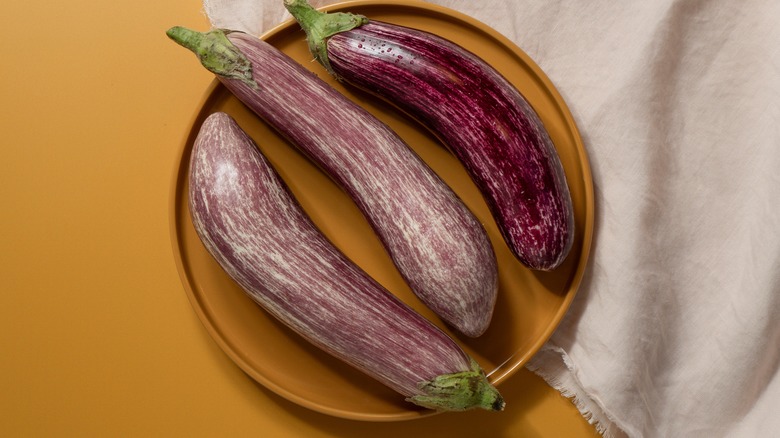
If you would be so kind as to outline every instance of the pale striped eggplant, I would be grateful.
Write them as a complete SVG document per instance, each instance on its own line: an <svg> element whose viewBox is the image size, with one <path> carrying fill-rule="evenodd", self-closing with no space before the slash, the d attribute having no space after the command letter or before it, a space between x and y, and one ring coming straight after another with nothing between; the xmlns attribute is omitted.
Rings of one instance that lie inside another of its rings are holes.
<svg viewBox="0 0 780 438"><path fill-rule="evenodd" d="M454 411L481 408L492 410L503 410L504 401L476 362L465 353L449 336L386 290L346 257L318 230L257 146L229 115L217 112L211 115L203 122L193 146L189 170L189 209L194 226L204 246L231 278L237 282L256 303L312 343L406 396L408 401L432 409Z"/></svg>
<svg viewBox="0 0 780 438"><path fill-rule="evenodd" d="M373 20L360 15L345 13L325 13L314 9L304 0L285 0L285 5L306 32L311 53L338 79L385 99L430 129L462 163L483 195L508 246L521 262L533 269L552 270L561 264L569 252L574 239L574 221L571 197L560 158L539 117L520 92L492 67L477 56L452 42L427 32Z"/></svg>
<svg viewBox="0 0 780 438"><path fill-rule="evenodd" d="M193 51L233 94L296 146L345 190L355 201L370 223L413 292L442 319L463 334L473 337L481 335L489 326L498 290L497 264L491 243L483 226L461 200L396 133L378 119L265 41L244 33L216 30L202 34L176 26L167 33L177 42Z"/></svg>

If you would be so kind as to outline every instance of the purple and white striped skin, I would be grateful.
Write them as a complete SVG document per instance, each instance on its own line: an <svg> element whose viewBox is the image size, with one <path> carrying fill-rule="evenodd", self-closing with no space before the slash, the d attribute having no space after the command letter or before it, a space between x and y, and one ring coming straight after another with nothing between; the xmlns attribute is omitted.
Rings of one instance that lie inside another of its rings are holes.
<svg viewBox="0 0 780 438"><path fill-rule="evenodd" d="M268 43L244 33L224 32L228 41L248 63L249 68L239 77L218 73L217 77L234 95L296 146L346 191L365 215L413 292L449 325L467 336L476 337L484 333L490 323L498 289L497 264L491 243L482 225L451 189L385 124ZM220 55L222 49L209 42L207 56ZM186 37L193 38L211 35L214 31L204 34L187 31ZM186 31L175 27L178 33Z"/></svg>
<svg viewBox="0 0 780 438"><path fill-rule="evenodd" d="M445 39L426 32L372 20L354 14L351 22L359 22L356 27L340 13L327 14L313 10L305 0L285 0L285 4L307 33L311 52L336 78L385 99L430 129L462 163L483 195L508 246L521 262L532 269L551 270L559 266L570 251L574 235L573 207L563 168L554 146L539 117L520 92L492 67L472 53ZM347 30L331 32L342 23ZM335 25L324 31L328 21Z"/></svg>
<svg viewBox="0 0 780 438"><path fill-rule="evenodd" d="M206 248L224 270L263 308L312 343L389 386L415 403L436 409L461 410L479 407L495 410L503 409L503 400L478 366L450 337L387 291L345 256L318 230L256 145L231 117L224 113L214 113L205 120L194 143L190 164L189 207L195 230ZM443 380L460 387L452 394L439 394L436 387Z"/></svg>

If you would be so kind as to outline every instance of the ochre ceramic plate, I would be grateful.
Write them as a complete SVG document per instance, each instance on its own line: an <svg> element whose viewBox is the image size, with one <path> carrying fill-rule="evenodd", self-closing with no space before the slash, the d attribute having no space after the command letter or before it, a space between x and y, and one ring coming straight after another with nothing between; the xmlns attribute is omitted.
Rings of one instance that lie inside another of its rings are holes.
<svg viewBox="0 0 780 438"><path fill-rule="evenodd" d="M461 337L451 331L414 297L392 264L383 247L351 200L314 166L245 107L215 80L206 94L183 145L172 185L171 218L174 252L183 283L196 312L210 334L230 358L253 379L287 399L317 411L339 417L371 421L409 420L432 414L404 401L403 397L307 343L255 305L205 251L192 226L187 205L188 166L193 141L204 118L215 111L223 111L234 117L266 154L321 230L344 252L384 286L452 335L484 368L498 388L535 353L551 335L568 308L581 282L591 243L593 223L593 187L586 153L567 107L547 77L527 55L507 39L485 25L449 9L414 1L397 1L390 3L360 1L333 5L327 10L343 10L364 14L370 18L426 30L455 41L485 59L520 89L541 116L561 156L573 199L576 225L575 243L564 265L553 272L531 272L516 261L505 245L482 199L460 164L427 131L385 103L334 82L308 52L303 33L293 21L281 25L262 37L379 117L403 137L462 198L484 224L493 242L499 264L500 289L491 328L477 340ZM193 58L192 68L201 68Z"/></svg>

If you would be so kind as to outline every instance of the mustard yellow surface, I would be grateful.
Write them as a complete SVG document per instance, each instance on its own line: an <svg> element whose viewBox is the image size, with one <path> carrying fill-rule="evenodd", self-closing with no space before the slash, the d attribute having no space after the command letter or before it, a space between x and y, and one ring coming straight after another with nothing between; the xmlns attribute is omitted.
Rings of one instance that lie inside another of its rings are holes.
<svg viewBox="0 0 780 438"><path fill-rule="evenodd" d="M496 436L594 436L593 430L570 403L529 372L522 370L501 386L509 405L503 413L472 412L393 423L359 422L328 417L290 403L254 382L224 354L206 332L188 300L175 266L171 242L169 210L172 175L190 122L213 76L195 65L192 55L169 41L163 32L173 24L206 30L200 0L105 2L78 0L70 2L6 2L0 15L0 73L2 153L0 160L0 436L189 436L337 437Z"/></svg>

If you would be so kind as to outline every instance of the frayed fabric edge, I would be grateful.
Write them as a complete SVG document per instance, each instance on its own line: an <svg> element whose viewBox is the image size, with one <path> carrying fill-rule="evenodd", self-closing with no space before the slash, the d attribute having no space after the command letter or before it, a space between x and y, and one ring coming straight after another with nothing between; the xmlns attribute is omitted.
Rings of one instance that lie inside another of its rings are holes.
<svg viewBox="0 0 780 438"><path fill-rule="evenodd" d="M526 364L526 368L542 378L545 382L571 401L588 423L594 426L597 432L605 438L622 438L628 435L617 426L597 401L592 398L582 386L575 374L576 366L564 350L556 346L546 345Z"/></svg>

